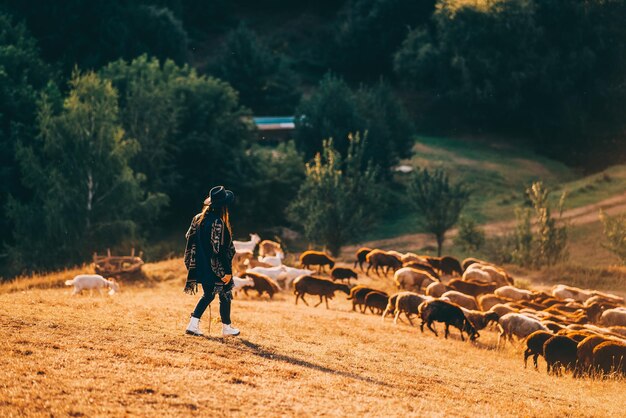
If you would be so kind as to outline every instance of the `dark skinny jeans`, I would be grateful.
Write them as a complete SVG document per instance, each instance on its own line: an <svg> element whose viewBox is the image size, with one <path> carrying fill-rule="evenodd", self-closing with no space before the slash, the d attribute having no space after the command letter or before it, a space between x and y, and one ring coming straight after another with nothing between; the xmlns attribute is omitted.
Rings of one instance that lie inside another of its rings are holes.
<svg viewBox="0 0 626 418"><path fill-rule="evenodd" d="M192 317L200 319L209 305L213 300L215 296L214 289L217 286L213 284L202 284L203 294L196 306L192 315ZM219 293L220 308L219 309L222 324L231 324L230 314L231 310L231 294L232 285L227 285L219 286L220 288L224 288L224 291Z"/></svg>

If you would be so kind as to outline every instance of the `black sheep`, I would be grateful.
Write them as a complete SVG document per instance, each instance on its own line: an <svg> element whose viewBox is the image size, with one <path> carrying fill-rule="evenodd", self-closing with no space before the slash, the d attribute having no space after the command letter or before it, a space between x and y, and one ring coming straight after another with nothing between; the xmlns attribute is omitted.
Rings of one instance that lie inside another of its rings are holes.
<svg viewBox="0 0 626 418"><path fill-rule="evenodd" d="M543 355L543 346L546 341L555 335L550 332L539 330L529 335L526 339L526 349L524 353L524 367L527 367L527 359L532 355L535 368L536 370L538 366L537 360L539 355Z"/></svg>
<svg viewBox="0 0 626 418"><path fill-rule="evenodd" d="M463 270L460 262L456 258L449 256L444 256L439 260L440 268L442 274L449 275L455 275L462 276Z"/></svg>
<svg viewBox="0 0 626 418"><path fill-rule="evenodd" d="M547 370L548 374L552 373L559 376L561 373L561 366L568 370L574 371L577 363L577 348L578 342L572 338L562 335L555 335L546 341L543 346L543 356L547 363Z"/></svg>
<svg viewBox="0 0 626 418"><path fill-rule="evenodd" d="M347 299L352 301L352 310L355 311L357 306L361 309L363 304L364 304L366 295L371 292L378 292L378 290L371 288L363 286L354 286L350 291L349 295Z"/></svg>
<svg viewBox="0 0 626 418"><path fill-rule="evenodd" d="M335 266L335 261L330 256L323 252L310 250L302 253L300 257L300 263L303 268L309 269L309 266L314 265L318 265L318 273L321 273L326 265L329 265L331 269Z"/></svg>
<svg viewBox="0 0 626 418"><path fill-rule="evenodd" d="M419 308L419 314L422 321L419 329L423 332L425 323L431 331L437 336L436 330L431 326L434 321L445 323L445 339L449 334L449 326L452 325L458 328L461 334L461 338L464 342L463 332L465 331L471 340L475 340L480 335L466 317L460 307L454 304L440 300L433 300L421 304Z"/></svg>
<svg viewBox="0 0 626 418"><path fill-rule="evenodd" d="M386 307L388 302L389 297L386 293L382 292L374 291L367 294L364 299L364 303L362 306L362 313L365 313L366 309L369 308L372 314L382 314ZM374 311L376 308L376 312Z"/></svg>
<svg viewBox="0 0 626 418"><path fill-rule="evenodd" d="M347 280L350 285L350 279L353 278L356 280L358 279L357 273L353 270L349 268L339 267L333 267L331 271L330 275L333 281L340 280Z"/></svg>
<svg viewBox="0 0 626 418"><path fill-rule="evenodd" d="M334 283L330 280L318 278L310 276L300 276L294 280L293 284L294 288L294 294L296 295L295 304L297 305L299 297L308 307L308 304L304 298L304 294L318 295L320 299L319 303L313 306L317 307L325 300L327 309L329 308L328 303L328 299L333 297L335 291L341 291L347 294L350 294L350 289L347 285Z"/></svg>
<svg viewBox="0 0 626 418"><path fill-rule="evenodd" d="M354 264L354 268L356 269L357 263L363 273L363 267L363 263L366 262L366 258L368 254L372 251L372 249L365 247L361 247L363 248L358 249L356 253L356 260Z"/></svg>

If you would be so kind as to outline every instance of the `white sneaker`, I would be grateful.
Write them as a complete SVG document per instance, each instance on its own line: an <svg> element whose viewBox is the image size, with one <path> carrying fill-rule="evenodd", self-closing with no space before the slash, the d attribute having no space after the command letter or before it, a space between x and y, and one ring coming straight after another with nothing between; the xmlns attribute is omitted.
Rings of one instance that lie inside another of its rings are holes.
<svg viewBox="0 0 626 418"><path fill-rule="evenodd" d="M240 334L240 330L233 327L229 324L223 324L223 328L222 332L223 336L236 336Z"/></svg>
<svg viewBox="0 0 626 418"><path fill-rule="evenodd" d="M197 318L191 317L190 320L189 324L186 330L186 334L192 335L195 336L203 336L203 333L200 331L199 326L199 319Z"/></svg>

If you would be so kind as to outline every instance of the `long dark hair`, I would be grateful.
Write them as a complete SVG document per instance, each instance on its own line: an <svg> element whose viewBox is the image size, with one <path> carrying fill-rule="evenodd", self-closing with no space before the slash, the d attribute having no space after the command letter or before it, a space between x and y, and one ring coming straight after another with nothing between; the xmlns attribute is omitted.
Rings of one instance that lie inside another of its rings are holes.
<svg viewBox="0 0 626 418"><path fill-rule="evenodd" d="M223 206L220 208L213 208L210 204L206 204L203 208L198 219L198 225L201 225L205 217L207 212L213 211L219 214L220 218L226 226L232 238L232 230L231 226L230 221L228 206Z"/></svg>

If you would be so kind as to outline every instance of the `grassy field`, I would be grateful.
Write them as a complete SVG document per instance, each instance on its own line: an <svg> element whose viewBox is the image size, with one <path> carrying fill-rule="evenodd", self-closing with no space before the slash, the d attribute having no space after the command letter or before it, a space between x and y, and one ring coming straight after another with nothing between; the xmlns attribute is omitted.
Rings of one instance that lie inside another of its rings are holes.
<svg viewBox="0 0 626 418"><path fill-rule="evenodd" d="M3 354L0 358L0 416L113 416L130 415L171 416L294 416L621 416L626 408L624 380L575 380L569 375L559 379L545 374L545 364L540 361L540 371L523 368L520 348L494 349L495 333L484 330L476 344L459 341L456 330L448 341L428 333L423 334L405 323L396 326L375 316L351 312L349 303L342 294L331 301L331 310L295 305L291 293L277 295L273 301L249 297L234 300L233 323L242 329L242 337L222 339L215 324L207 338L186 337L183 332L196 298L182 293L182 262L178 259L145 266L148 278L139 284L128 284L114 297L69 296L69 289L43 289L0 286L0 346ZM389 280L363 281L390 290ZM208 317L201 323L207 332Z"/></svg>
<svg viewBox="0 0 626 418"><path fill-rule="evenodd" d="M515 209L524 203L524 190L535 181L542 181L553 191L551 197L555 207L562 192L567 192L565 208L570 210L596 204L611 198L620 199L612 204L626 205L626 165L611 167L602 172L587 176L581 176L559 162L513 147L496 146L486 141L419 136L416 140L411 158L401 163L414 167L434 169L439 168L445 169L454 181L462 181L474 191L463 215L481 224L487 224L515 219ZM394 205L381 222L367 234L363 241L379 240L422 231L419 225L419 214L408 202L403 190L395 191ZM397 174L396 178L400 184L409 179L407 174ZM588 214L597 222L597 209Z"/></svg>

